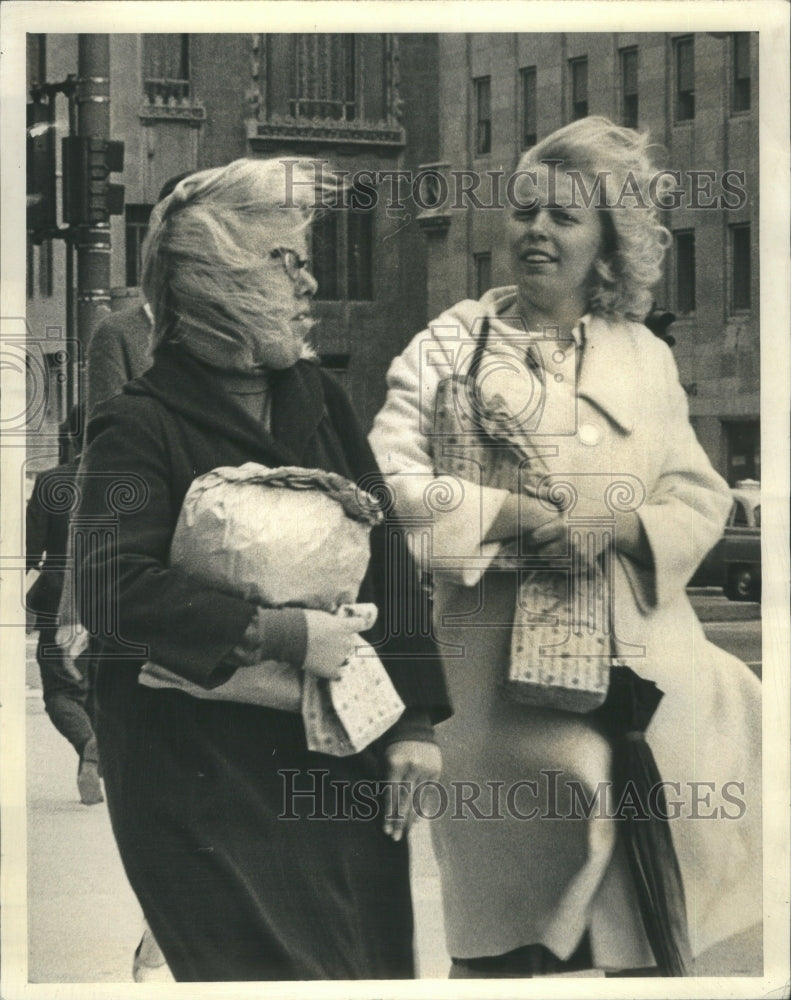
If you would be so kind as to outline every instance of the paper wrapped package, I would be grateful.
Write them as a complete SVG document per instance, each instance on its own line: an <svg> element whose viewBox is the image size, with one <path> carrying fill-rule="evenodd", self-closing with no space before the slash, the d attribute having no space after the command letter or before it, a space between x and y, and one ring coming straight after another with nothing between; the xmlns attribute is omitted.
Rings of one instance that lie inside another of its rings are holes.
<svg viewBox="0 0 791 1000"><path fill-rule="evenodd" d="M604 702L609 685L610 639L588 622L588 607L604 605L605 580L597 564L580 574L555 571L551 568L527 569L515 543L497 543L482 547L482 553L498 552L491 565L519 572L519 587L512 632L509 664L503 686L510 697L525 704L579 713L591 712ZM551 471L542 449L548 439L534 434L542 409L531 402L535 387L528 359L515 357L505 344L504 363L490 368L478 386L470 373L460 373L443 380L438 386L434 417L434 462L437 475L450 474L482 481L486 486L522 492L535 503Z"/></svg>
<svg viewBox="0 0 791 1000"><path fill-rule="evenodd" d="M170 562L207 584L267 607L302 607L340 614L363 611L372 626L377 615L375 605L353 605L369 563L369 533L383 517L375 500L338 474L292 467L270 469L252 462L239 467L222 467L195 479L185 497L171 545ZM226 684L207 690L154 663L144 664L139 681L150 687L174 687L196 697L256 704L302 713L309 748L339 756L358 752L383 733L398 719L405 708L378 656L363 638L356 636L354 653L339 680L326 680L286 663L266 662L238 669Z"/></svg>
<svg viewBox="0 0 791 1000"><path fill-rule="evenodd" d="M609 637L580 624L579 617L575 620L574 610L583 608L600 574L591 573L593 580L582 580L576 576L568 577L552 571L527 573L520 587L511 640L511 654L506 683L508 694L516 700L530 705L580 713L591 712L603 703L608 691L610 670Z"/></svg>

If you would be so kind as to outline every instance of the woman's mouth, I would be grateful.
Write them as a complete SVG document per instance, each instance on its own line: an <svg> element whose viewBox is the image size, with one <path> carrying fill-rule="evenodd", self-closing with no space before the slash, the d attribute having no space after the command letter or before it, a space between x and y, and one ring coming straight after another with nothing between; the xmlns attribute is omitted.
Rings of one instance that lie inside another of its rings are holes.
<svg viewBox="0 0 791 1000"><path fill-rule="evenodd" d="M558 259L543 251L533 249L527 251L521 255L520 259L527 264L537 264L554 263Z"/></svg>

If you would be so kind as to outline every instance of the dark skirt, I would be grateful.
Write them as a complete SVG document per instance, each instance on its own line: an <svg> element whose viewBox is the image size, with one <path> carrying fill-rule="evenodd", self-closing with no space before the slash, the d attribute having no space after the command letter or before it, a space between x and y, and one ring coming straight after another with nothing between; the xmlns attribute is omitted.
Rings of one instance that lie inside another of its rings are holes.
<svg viewBox="0 0 791 1000"><path fill-rule="evenodd" d="M112 660L99 665L97 735L111 821L127 877L177 981L215 981L410 978L414 975L408 847L384 836L371 785L382 777L376 754L371 751L341 759L307 751L301 717L258 707L199 700L178 692L148 690L136 683L136 670Z"/></svg>

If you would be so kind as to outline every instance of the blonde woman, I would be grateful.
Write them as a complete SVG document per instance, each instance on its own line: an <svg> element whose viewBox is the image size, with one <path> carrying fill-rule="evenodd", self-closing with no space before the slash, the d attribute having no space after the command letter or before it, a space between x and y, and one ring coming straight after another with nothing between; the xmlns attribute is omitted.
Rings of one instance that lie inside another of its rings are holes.
<svg viewBox="0 0 791 1000"><path fill-rule="evenodd" d="M96 411L89 425L78 516L82 525L110 515L114 527L82 555L81 613L97 660L98 736L110 817L128 877L174 977L185 981L401 978L414 975L407 846L402 837L406 816L393 819L374 809L351 811L340 797L362 783L434 777L440 764L431 724L449 712L440 669L428 661L418 673L410 656L431 655L431 645L417 641L398 651L387 631L388 582L381 530L373 531L371 570L358 598L380 608L374 640L407 710L371 749L342 758L308 751L301 716L278 709L211 699L211 690L247 665L272 659L327 678L342 672L362 620L295 608L266 608L212 587L167 564L170 544L184 496L194 478L215 468L252 462L323 469L371 484L378 471L339 384L321 371L306 342L315 283L307 266L310 202L284 209L286 177L278 161L243 160L187 177L156 207L146 252L143 287L154 316L153 367ZM141 666L148 658L203 689L205 697L138 684Z"/></svg>
<svg viewBox="0 0 791 1000"><path fill-rule="evenodd" d="M434 630L444 652L454 717L438 727L447 803L431 826L443 885L446 933L455 977L520 976L598 969L647 975L760 971L760 685L746 667L708 642L685 594L685 585L722 530L731 501L726 485L712 468L688 421L686 400L669 348L639 322L649 310L668 238L654 208L668 180L651 163L647 138L599 117L570 124L537 144L520 162L503 222L512 283L451 307L413 340L388 372L388 397L369 437L401 514L431 522L431 542L421 555L434 580ZM668 890L668 912L657 920L638 890L633 839L622 836L630 805L614 797L624 756L634 752L643 730L665 785L647 796L659 815L657 858L639 856ZM662 698L645 728L625 718L615 740L602 713L573 690L576 683L611 701L617 676ZM669 963L658 946L668 942L679 954Z"/></svg>

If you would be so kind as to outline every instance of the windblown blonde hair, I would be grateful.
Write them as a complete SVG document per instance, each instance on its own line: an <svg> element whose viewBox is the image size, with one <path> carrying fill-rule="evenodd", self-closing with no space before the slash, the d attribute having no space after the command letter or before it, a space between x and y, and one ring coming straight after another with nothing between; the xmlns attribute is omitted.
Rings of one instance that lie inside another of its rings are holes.
<svg viewBox="0 0 791 1000"><path fill-rule="evenodd" d="M661 174L649 155L649 135L616 125L604 117L592 116L571 123L553 133L527 152L519 161L518 170L534 170L541 162L558 161L560 171L579 171L589 192L597 179L606 176L606 198L603 254L594 265L589 292L588 308L596 315L642 321L650 310L653 298L650 289L660 280L664 255L670 240L670 232L660 223L656 205L671 186L670 178ZM592 203L598 205L598 193Z"/></svg>
<svg viewBox="0 0 791 1000"><path fill-rule="evenodd" d="M271 266L270 251L281 245L289 246L289 238L310 224L314 199L311 171L297 163L290 165L290 175L280 160L240 159L225 166L188 175L153 210L144 249L142 288L154 316L153 347L180 342L195 348L210 341L215 350L218 344L245 365L258 364L268 336L274 349L281 334L277 322L282 320L283 306L267 296L266 270ZM261 233L260 246L255 245L256 231Z"/></svg>

